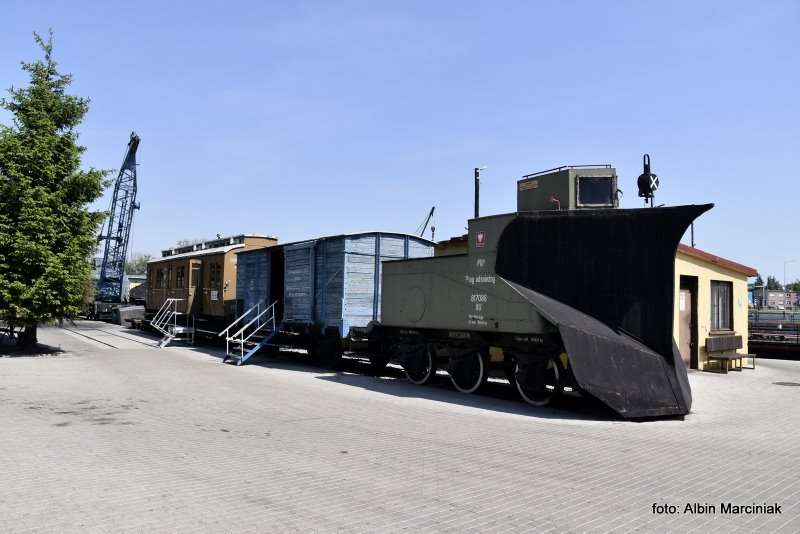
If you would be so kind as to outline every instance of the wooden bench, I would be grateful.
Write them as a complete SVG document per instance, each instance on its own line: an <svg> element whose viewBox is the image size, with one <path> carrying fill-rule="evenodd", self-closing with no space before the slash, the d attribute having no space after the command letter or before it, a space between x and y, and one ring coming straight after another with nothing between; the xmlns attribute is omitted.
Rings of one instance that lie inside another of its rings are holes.
<svg viewBox="0 0 800 534"><path fill-rule="evenodd" d="M742 371L742 358L749 355L734 353L714 353L707 356L708 361L719 361L723 373L727 374L729 370ZM732 364L738 360L738 367Z"/></svg>
<svg viewBox="0 0 800 534"><path fill-rule="evenodd" d="M707 360L711 362L719 362L721 371L727 374L730 369L740 371L743 369L742 361L744 357L752 359L752 366L748 369L755 369L755 355L738 353L735 351L743 347L742 336L732 335L714 335L706 338L706 346ZM738 362L738 367L734 364Z"/></svg>

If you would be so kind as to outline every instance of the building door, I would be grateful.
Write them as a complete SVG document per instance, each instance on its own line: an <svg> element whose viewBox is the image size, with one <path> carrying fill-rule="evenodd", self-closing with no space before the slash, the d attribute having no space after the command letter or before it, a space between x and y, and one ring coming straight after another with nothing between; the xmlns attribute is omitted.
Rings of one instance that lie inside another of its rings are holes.
<svg viewBox="0 0 800 534"><path fill-rule="evenodd" d="M196 315L200 314L201 302L201 298L197 295L198 291L198 288L202 288L202 260L190 260L189 276L187 296L187 310L189 314Z"/></svg>
<svg viewBox="0 0 800 534"><path fill-rule="evenodd" d="M678 319L679 323L679 335L678 346L681 357L687 368L697 368L697 318L696 301L697 281L697 277L680 276L680 285L678 307L679 315Z"/></svg>

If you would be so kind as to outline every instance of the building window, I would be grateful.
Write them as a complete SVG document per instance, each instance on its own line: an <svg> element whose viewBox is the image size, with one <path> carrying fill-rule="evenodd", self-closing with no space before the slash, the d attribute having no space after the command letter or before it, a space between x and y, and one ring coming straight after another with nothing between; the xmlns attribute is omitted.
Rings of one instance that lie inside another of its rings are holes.
<svg viewBox="0 0 800 534"><path fill-rule="evenodd" d="M178 266L176 270L176 288L181 289L185 287L185 266Z"/></svg>
<svg viewBox="0 0 800 534"><path fill-rule="evenodd" d="M733 301L732 294L732 282L711 281L711 330L732 330L732 305Z"/></svg>

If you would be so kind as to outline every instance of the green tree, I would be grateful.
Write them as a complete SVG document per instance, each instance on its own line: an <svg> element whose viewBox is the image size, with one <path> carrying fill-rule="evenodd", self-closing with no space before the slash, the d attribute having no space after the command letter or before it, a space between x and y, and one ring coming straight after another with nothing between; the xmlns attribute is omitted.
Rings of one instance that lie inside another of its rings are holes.
<svg viewBox="0 0 800 534"><path fill-rule="evenodd" d="M37 325L41 322L80 313L91 268L90 260L97 245L96 235L104 214L89 212L88 205L102 194L107 172L95 169L81 170L81 156L86 148L78 145L76 128L88 111L89 100L66 93L72 75L59 73L53 55L53 36L51 31L46 40L34 32L34 39L43 52L43 58L30 63L22 62L22 69L28 73L30 80L28 87L9 89L9 97L0 103L13 117L12 126L0 126L0 319L14 326L25 326L18 344L28 349L37 342Z"/></svg>
<svg viewBox="0 0 800 534"><path fill-rule="evenodd" d="M768 290L782 290L783 288L781 283L773 276L768 276L766 284Z"/></svg>
<svg viewBox="0 0 800 534"><path fill-rule="evenodd" d="M152 255L148 254L137 254L132 256L130 260L126 262L125 271L126 274L146 274L147 262L152 259Z"/></svg>
<svg viewBox="0 0 800 534"><path fill-rule="evenodd" d="M800 292L800 279L798 279L793 282L786 285L786 290L791 291Z"/></svg>

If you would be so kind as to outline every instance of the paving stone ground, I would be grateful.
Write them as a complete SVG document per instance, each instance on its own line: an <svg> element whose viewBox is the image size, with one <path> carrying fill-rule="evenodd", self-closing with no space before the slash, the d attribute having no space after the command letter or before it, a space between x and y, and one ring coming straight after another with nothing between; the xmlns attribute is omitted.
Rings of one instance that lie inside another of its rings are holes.
<svg viewBox="0 0 800 534"><path fill-rule="evenodd" d="M561 409L536 409L515 400L505 385L495 384L490 396L465 396L442 383L422 389L394 376L378 378L348 372L329 373L287 356L238 367L221 363L219 350L193 347L155 348L153 338L99 323L81 323L70 330L42 329L39 340L66 351L58 356L0 358L0 531L5 532L596 532L654 531L705 532L800 532L800 387L780 386L773 382L800 382L800 362L758 360L756 369L726 375L691 372L694 411L684 419L633 423L607 417L606 413L579 401ZM721 515L718 503L781 503L781 515ZM693 502L717 505L717 514L652 514L653 503L683 506Z"/></svg>

